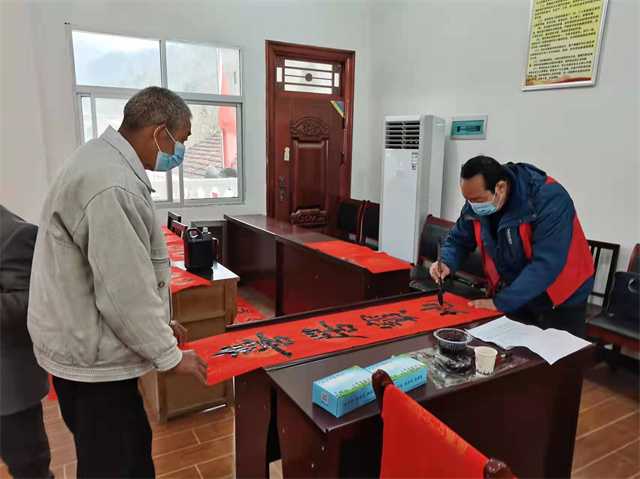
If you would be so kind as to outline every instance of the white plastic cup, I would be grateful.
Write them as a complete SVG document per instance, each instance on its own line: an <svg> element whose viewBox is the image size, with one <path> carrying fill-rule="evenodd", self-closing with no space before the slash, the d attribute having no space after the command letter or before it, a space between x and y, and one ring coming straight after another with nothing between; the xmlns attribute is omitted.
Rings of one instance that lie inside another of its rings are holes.
<svg viewBox="0 0 640 479"><path fill-rule="evenodd" d="M475 352L475 356L476 372L482 375L489 375L493 373L495 366L496 359L497 355L497 350L493 348L484 346L474 347Z"/></svg>

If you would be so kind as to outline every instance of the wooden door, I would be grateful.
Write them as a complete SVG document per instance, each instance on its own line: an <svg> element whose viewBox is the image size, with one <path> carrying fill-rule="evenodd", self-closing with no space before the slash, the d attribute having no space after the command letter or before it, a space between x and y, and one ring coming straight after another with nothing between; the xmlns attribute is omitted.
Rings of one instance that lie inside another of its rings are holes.
<svg viewBox="0 0 640 479"><path fill-rule="evenodd" d="M267 177L267 214L280 220L306 226L325 226L329 233L335 229L337 207L340 201L350 196L354 52L271 42L267 42L267 154L268 158Z"/></svg>

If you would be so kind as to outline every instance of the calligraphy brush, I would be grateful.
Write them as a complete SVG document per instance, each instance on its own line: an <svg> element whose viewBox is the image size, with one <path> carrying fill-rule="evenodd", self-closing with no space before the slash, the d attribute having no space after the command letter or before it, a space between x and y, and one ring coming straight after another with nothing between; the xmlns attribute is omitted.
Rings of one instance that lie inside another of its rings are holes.
<svg viewBox="0 0 640 479"><path fill-rule="evenodd" d="M438 288L437 297L440 307L442 307L444 303L443 301L444 289L444 285L442 277L441 256L441 241L438 241L437 248L438 274L439 272L438 284Z"/></svg>

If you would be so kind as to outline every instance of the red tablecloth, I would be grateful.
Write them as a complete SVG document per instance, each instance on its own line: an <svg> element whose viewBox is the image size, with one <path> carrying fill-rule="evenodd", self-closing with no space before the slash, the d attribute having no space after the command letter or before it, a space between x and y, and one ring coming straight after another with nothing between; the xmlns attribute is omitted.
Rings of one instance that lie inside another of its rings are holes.
<svg viewBox="0 0 640 479"><path fill-rule="evenodd" d="M383 252L377 252L367 247L340 240L332 240L320 242L311 242L305 244L307 247L318 250L328 255L350 262L367 269L373 273L380 273L411 269L411 264L407 262L391 256Z"/></svg>

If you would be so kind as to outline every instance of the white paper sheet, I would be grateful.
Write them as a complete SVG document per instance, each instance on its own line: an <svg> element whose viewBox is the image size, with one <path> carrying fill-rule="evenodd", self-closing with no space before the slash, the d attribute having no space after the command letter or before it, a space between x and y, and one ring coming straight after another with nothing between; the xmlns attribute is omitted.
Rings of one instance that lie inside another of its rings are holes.
<svg viewBox="0 0 640 479"><path fill-rule="evenodd" d="M590 343L567 332L551 328L543 330L535 326L524 324L502 317L477 327L468 330L469 334L483 341L493 343L505 349L520 346L526 347L540 356L550 364L554 364L558 360L571 354L589 345Z"/></svg>

